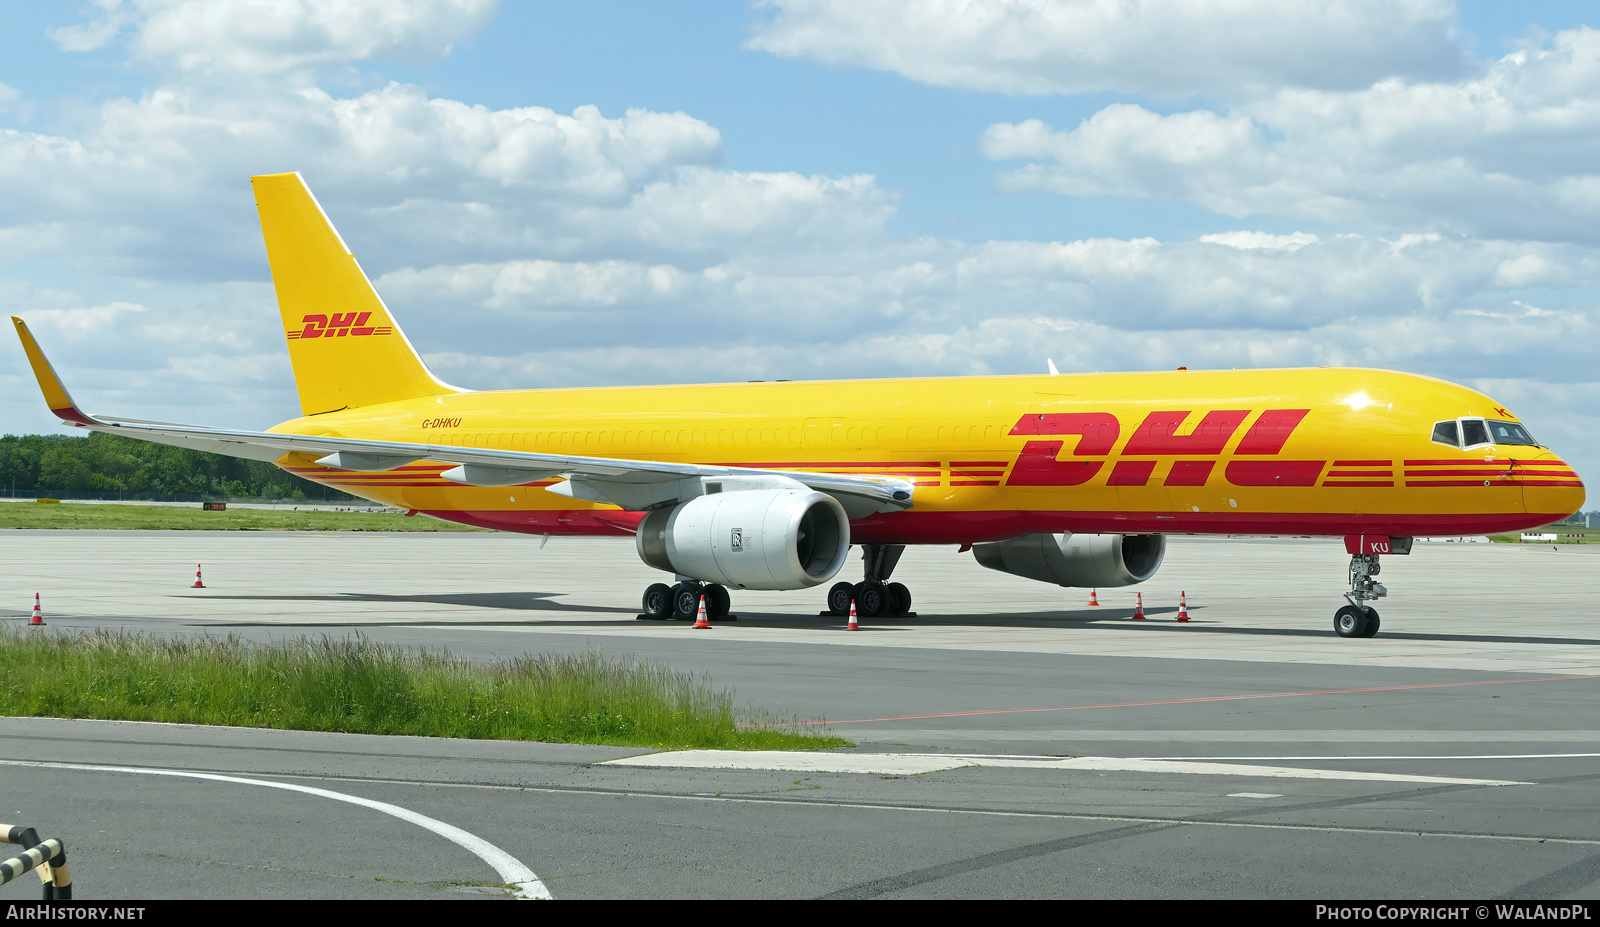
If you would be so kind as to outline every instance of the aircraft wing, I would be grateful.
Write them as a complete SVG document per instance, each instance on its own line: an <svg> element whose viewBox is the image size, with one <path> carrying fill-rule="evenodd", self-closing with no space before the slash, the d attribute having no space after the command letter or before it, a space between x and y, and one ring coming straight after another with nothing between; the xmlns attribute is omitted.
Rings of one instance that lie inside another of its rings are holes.
<svg viewBox="0 0 1600 927"><path fill-rule="evenodd" d="M288 453L300 453L327 467L357 471L386 471L423 460L456 464L440 476L467 486L517 486L560 476L566 481L546 488L559 494L634 510L650 508L675 499L673 483L710 477L754 477L785 478L839 498L853 517L911 508L914 483L899 477L778 470L656 461L546 454L518 451L213 428L86 414L79 409L20 317L12 317L50 410L68 424L147 441L257 460L274 461Z"/></svg>

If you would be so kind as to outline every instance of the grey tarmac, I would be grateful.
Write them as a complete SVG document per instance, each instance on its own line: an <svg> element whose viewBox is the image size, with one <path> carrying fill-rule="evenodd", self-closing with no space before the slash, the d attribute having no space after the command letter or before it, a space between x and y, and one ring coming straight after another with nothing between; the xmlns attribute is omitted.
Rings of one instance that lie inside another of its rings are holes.
<svg viewBox="0 0 1600 927"><path fill-rule="evenodd" d="M37 590L54 629L124 628L150 634L349 635L482 657L598 646L704 672L755 705L797 722L821 721L858 744L846 753L1038 757L1043 765L965 766L916 775L610 766L638 749L34 719L0 719L4 816L66 839L81 898L246 897L492 898L496 873L482 860L421 827L355 805L261 786L39 764L202 771L305 784L400 806L461 828L526 863L557 897L1229 897L1306 898L1593 897L1600 884L1600 555L1595 547L1419 544L1413 556L1384 558L1383 630L1373 640L1340 640L1330 629L1347 559L1338 540L1173 538L1162 572L1139 588L1099 591L1100 608L1086 607L1087 594L988 572L951 548L910 549L894 577L913 589L917 618L869 620L859 634L816 614L824 591L734 594L739 619L704 631L634 619L639 592L657 578L623 541L479 535L0 531L0 617L24 622ZM1360 779L1217 775L1208 764L1525 782L1496 786ZM1182 772L1061 768L1042 756L1194 759ZM5 899L35 898L37 885L24 881L0 888ZM1193 622L1174 622L1178 592L1187 592ZM1131 621L1133 591L1143 591L1147 622ZM208 589L189 589L195 562L203 563Z"/></svg>

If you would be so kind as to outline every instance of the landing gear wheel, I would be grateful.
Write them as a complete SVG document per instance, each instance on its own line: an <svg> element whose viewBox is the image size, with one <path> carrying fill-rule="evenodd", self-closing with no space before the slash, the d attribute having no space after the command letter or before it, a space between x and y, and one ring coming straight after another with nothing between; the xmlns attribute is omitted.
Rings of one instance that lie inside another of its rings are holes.
<svg viewBox="0 0 1600 927"><path fill-rule="evenodd" d="M892 614L898 617L906 615L911 609L912 599L909 590L905 585L898 583L889 583L886 588L894 603Z"/></svg>
<svg viewBox="0 0 1600 927"><path fill-rule="evenodd" d="M872 582L864 582L857 585L854 593L859 617L874 617L884 613L887 596L883 584Z"/></svg>
<svg viewBox="0 0 1600 927"><path fill-rule="evenodd" d="M831 587L828 593L827 602L829 612L836 616L845 616L849 613L850 604L854 596L855 586L848 582L838 582Z"/></svg>
<svg viewBox="0 0 1600 927"><path fill-rule="evenodd" d="M1342 637L1353 638L1369 636L1367 630L1371 622L1368 617L1368 610L1348 605L1337 610L1334 620L1334 627L1337 634Z"/></svg>
<svg viewBox="0 0 1600 927"><path fill-rule="evenodd" d="M1376 635L1380 626L1380 620L1379 613L1373 608L1367 607L1365 610L1368 621L1366 628L1360 636L1364 638L1370 638Z"/></svg>
<svg viewBox="0 0 1600 927"><path fill-rule="evenodd" d="M694 582L682 582L672 588L673 616L674 620L694 620L697 614L700 596L704 593L701 584Z"/></svg>
<svg viewBox="0 0 1600 927"><path fill-rule="evenodd" d="M726 588L718 584L711 584L704 587L708 616L711 620L726 618L729 613L731 605L731 596Z"/></svg>
<svg viewBox="0 0 1600 927"><path fill-rule="evenodd" d="M671 617L672 607L672 587L662 583L657 583L649 586L643 594L641 606L643 617L652 620L665 620Z"/></svg>

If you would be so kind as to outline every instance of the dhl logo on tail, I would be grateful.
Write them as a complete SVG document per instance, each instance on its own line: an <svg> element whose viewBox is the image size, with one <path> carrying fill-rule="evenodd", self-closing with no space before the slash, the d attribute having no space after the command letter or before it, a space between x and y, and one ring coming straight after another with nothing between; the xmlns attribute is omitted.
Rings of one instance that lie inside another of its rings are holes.
<svg viewBox="0 0 1600 927"><path fill-rule="evenodd" d="M287 338L291 340L327 337L389 335L393 332L392 326L366 326L373 312L351 312L347 313L335 313L330 317L325 314L311 314L303 316L304 329L298 331L290 330L285 332Z"/></svg>

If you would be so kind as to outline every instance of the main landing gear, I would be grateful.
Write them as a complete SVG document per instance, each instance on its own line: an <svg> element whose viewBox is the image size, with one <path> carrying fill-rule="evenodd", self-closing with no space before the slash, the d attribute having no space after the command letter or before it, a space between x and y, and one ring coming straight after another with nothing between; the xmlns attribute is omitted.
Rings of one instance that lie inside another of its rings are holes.
<svg viewBox="0 0 1600 927"><path fill-rule="evenodd" d="M1334 617L1334 629L1339 636L1349 638L1371 638L1379 631L1380 619L1377 610L1364 603L1387 595L1386 587L1374 579L1381 571L1378 553L1352 555L1349 571L1350 591L1343 595L1352 603L1339 609Z"/></svg>
<svg viewBox="0 0 1600 927"><path fill-rule="evenodd" d="M690 580L671 585L660 583L653 584L646 589L642 598L640 620L694 620L697 615L700 598L704 596L708 619L713 620L737 620L729 614L731 599L728 589L718 584L708 584Z"/></svg>
<svg viewBox="0 0 1600 927"><path fill-rule="evenodd" d="M855 601L859 617L889 616L900 617L915 616L911 610L912 599L908 588L902 584L887 582L905 549L905 545L868 544L863 546L864 581L860 583L838 582L830 588L827 600L828 609L822 615L848 616L851 600Z"/></svg>

